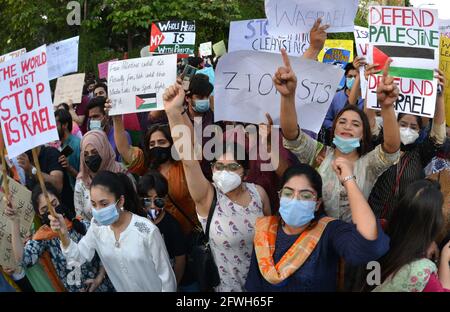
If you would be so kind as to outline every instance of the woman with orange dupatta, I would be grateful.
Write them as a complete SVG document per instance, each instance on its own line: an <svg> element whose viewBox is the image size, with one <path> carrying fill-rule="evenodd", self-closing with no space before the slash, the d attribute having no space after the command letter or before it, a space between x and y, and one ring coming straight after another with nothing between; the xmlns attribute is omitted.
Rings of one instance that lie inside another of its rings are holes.
<svg viewBox="0 0 450 312"><path fill-rule="evenodd" d="M24 268L28 268L34 265L39 261L43 267L49 278L55 291L60 292L67 291L71 292L98 291L114 291L109 279L105 279L105 271L100 265L98 259L80 266L73 264L68 265L61 251L58 234L49 228L48 209L47 204L40 186L36 186L32 193L32 204L43 225L37 231L33 237L24 246L20 234L20 230L16 207L13 208L10 200L5 211L11 222L13 253L18 263ZM71 238L76 241L80 240L86 232L90 222L75 220L75 212L70 210L62 205L57 191L52 185L47 183L46 185L51 205L55 208L56 212L61 213L65 218Z"/></svg>
<svg viewBox="0 0 450 312"><path fill-rule="evenodd" d="M389 250L389 239L383 232L364 196L356 184L352 163L343 158L338 158L333 162L333 167L347 192L353 224L325 216L322 201L322 179L318 172L309 165L303 164L288 168L282 178L282 188L279 193L280 199L279 216L262 217L256 220L254 243L254 250L245 287L248 292L304 292L337 291L337 271L339 258L343 257L345 261L355 265L367 263L383 256Z"/></svg>

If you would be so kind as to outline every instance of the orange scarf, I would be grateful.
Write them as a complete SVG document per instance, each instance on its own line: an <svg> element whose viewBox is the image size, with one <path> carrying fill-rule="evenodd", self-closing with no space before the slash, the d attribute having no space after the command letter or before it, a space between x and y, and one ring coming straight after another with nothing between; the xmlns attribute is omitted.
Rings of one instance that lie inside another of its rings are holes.
<svg viewBox="0 0 450 312"><path fill-rule="evenodd" d="M280 218L275 216L263 217L257 219L255 228L254 245L255 251L260 271L264 278L270 283L275 285L280 283L298 270L308 258L317 245L328 223L336 219L325 217L321 219L311 228L306 229L283 256L277 264L274 263L273 255L275 251L275 246Z"/></svg>
<svg viewBox="0 0 450 312"><path fill-rule="evenodd" d="M58 276L55 268L51 260L50 252L45 251L40 258L39 261L47 275L52 285L56 292L65 292L65 288L63 284L60 280ZM33 237L33 240L50 240L58 237L58 233L53 231L48 225L42 225ZM66 219L65 220L68 231L72 230L72 222Z"/></svg>

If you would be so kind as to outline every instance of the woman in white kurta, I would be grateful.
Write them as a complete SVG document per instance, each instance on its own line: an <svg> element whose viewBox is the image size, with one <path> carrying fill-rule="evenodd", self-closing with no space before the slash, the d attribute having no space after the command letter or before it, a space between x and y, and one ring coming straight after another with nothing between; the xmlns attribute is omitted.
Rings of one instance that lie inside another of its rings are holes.
<svg viewBox="0 0 450 312"><path fill-rule="evenodd" d="M109 277L117 291L150 291L154 292L169 291L176 291L176 280L163 239L157 227L146 218L138 216L142 211L131 181L126 175L104 171L98 173L91 183L91 198L93 218L87 234L80 240L78 244L69 239L65 226L59 214L57 219L50 217L53 230L61 230L62 235L61 248L68 261L77 262L81 264L92 259L97 251Z"/></svg>

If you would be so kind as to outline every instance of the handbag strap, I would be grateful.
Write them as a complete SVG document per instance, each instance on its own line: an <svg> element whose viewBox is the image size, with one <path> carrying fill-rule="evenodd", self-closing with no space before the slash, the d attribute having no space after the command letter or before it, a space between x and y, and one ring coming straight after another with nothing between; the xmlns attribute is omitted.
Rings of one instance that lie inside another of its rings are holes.
<svg viewBox="0 0 450 312"><path fill-rule="evenodd" d="M217 196L215 187L213 185L214 194L210 209L209 210L207 222L205 230L206 241L210 242L209 241L209 236L210 226L214 212L217 201Z"/></svg>

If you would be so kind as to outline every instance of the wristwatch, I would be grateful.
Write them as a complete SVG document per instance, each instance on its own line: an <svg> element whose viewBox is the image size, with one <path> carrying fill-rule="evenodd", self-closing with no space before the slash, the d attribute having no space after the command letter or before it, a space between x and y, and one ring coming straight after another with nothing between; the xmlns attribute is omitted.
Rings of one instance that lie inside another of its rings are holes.
<svg viewBox="0 0 450 312"><path fill-rule="evenodd" d="M344 185L344 183L348 181L353 179L354 180L356 181L356 176L352 175L353 176L348 176L343 178L341 182L342 185Z"/></svg>

